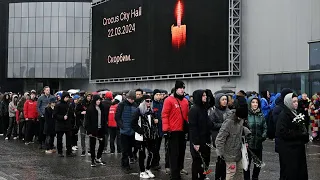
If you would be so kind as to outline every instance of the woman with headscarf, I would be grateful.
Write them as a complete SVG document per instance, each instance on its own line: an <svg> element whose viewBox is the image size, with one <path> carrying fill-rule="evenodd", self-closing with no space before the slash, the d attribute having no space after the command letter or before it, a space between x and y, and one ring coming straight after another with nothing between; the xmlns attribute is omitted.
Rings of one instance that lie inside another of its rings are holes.
<svg viewBox="0 0 320 180"><path fill-rule="evenodd" d="M308 174L306 158L305 144L309 142L309 135L306 128L304 124L304 119L302 114L297 114L298 104L298 100L297 95L290 93L285 96L284 101L285 106L283 110L280 114L278 118L276 129L276 134L279 139L278 148L280 159L285 166L282 167L283 171L282 178L286 180L308 180Z"/></svg>
<svg viewBox="0 0 320 180"><path fill-rule="evenodd" d="M228 99L227 95L223 94L217 94L215 100L215 106L216 108L212 111L210 112L209 117L213 124L212 136L212 140L214 147L215 145L215 141L221 127L223 123L227 118L227 117L230 112L229 108L228 107ZM225 163L224 160L220 159L216 167L216 173L215 171L216 176L216 180L224 180L226 177Z"/></svg>

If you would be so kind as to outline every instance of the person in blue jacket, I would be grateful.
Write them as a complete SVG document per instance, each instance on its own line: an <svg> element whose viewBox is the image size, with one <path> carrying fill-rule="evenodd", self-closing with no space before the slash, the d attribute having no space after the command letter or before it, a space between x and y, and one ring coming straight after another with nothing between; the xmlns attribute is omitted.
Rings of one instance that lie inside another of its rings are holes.
<svg viewBox="0 0 320 180"><path fill-rule="evenodd" d="M160 150L163 136L162 125L162 115L163 103L161 100L161 92L159 89L155 89L153 92L153 96L154 96L153 100L155 100L151 103L153 103L151 107L153 107L153 112L155 113L155 117L158 123L156 124L158 128L159 137L157 138L156 139L156 144L154 154L155 152L154 157L151 164L151 168L154 170L158 170L161 169L160 162ZM165 167L168 168L170 167ZM167 163L166 165L168 165Z"/></svg>
<svg viewBox="0 0 320 180"><path fill-rule="evenodd" d="M123 102L119 103L118 107L116 111L115 119L120 129L122 149L122 157L121 164L122 168L123 168L128 171L132 169L130 168L129 163L129 156L132 162L133 156L132 148L134 145L135 138L134 136L134 132L131 125L132 124L133 116L134 112L136 111L137 107L136 103L134 102L136 96L135 91L132 90L128 92L128 93L125 100Z"/></svg>
<svg viewBox="0 0 320 180"><path fill-rule="evenodd" d="M265 119L268 121L269 114L271 109L270 104L270 95L269 91L262 91L261 94L261 100L260 98L261 104L261 109Z"/></svg>

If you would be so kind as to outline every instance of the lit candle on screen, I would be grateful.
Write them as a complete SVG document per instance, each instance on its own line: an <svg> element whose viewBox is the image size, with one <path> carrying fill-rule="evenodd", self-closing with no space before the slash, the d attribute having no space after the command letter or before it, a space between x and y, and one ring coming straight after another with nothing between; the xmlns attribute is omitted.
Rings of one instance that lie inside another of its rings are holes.
<svg viewBox="0 0 320 180"><path fill-rule="evenodd" d="M172 25L171 27L172 41L172 46L179 49L181 46L185 45L186 41L186 25L182 25L181 22L184 10L183 8L183 4L182 4L181 0L178 0L178 1L175 8L175 13L177 22L177 26Z"/></svg>

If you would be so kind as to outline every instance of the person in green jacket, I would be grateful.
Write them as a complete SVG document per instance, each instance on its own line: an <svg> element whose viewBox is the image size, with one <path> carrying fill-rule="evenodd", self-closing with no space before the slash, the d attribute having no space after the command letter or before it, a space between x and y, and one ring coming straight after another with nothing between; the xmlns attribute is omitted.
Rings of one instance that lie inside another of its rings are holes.
<svg viewBox="0 0 320 180"><path fill-rule="evenodd" d="M261 161L262 159L262 151L263 147L262 143L266 140L267 134L267 125L262 112L260 108L261 106L260 100L256 97L252 97L248 99L248 114L247 125L251 132L251 137L248 143L249 144L249 148ZM244 171L244 180L250 180L250 167L252 159L252 155L253 154L249 153L249 163L250 161L249 167L247 171ZM258 177L260 172L260 168L255 165L254 166L252 176L252 180L258 180Z"/></svg>

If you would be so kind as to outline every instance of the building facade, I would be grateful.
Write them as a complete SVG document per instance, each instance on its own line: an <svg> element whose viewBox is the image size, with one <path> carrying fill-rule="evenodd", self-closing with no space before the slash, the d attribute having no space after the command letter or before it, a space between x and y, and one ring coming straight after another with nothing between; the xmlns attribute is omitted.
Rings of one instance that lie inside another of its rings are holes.
<svg viewBox="0 0 320 180"><path fill-rule="evenodd" d="M89 41L90 19L90 11L91 5L90 1L55 1L8 1L2 2L6 13L2 13L2 18L6 20L6 27L2 36L6 35L5 39L7 40L5 48L6 53L5 74L2 72L6 82L3 86L8 90L15 91L21 91L25 89L35 89L39 90L45 85L49 85L55 90L72 88L88 82L89 72Z"/></svg>

